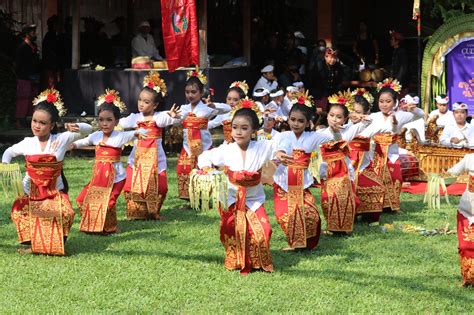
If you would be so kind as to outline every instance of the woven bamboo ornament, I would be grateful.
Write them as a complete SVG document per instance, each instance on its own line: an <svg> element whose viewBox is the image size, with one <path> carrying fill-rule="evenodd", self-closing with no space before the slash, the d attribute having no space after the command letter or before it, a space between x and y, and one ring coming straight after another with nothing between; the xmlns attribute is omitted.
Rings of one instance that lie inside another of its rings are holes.
<svg viewBox="0 0 474 315"><path fill-rule="evenodd" d="M329 97L328 98L328 102L331 104L338 104L346 106L348 108L349 112L353 112L354 110L354 99L350 89L345 90L347 91L340 91L336 94L334 94Z"/></svg>
<svg viewBox="0 0 474 315"><path fill-rule="evenodd" d="M236 106L233 107L230 113L231 120L233 118L236 112L240 109L244 108L248 108L252 110L256 113L260 123L260 125L263 121L263 114L260 110L257 104L252 100L247 97L246 98L239 100L239 101Z"/></svg>
<svg viewBox="0 0 474 315"><path fill-rule="evenodd" d="M118 91L111 89L106 89L105 94L100 95L97 100L97 106L99 106L105 103L111 104L119 108L120 112L124 112L126 110L126 106L124 102L121 99Z"/></svg>
<svg viewBox="0 0 474 315"><path fill-rule="evenodd" d="M65 115L67 111L62 100L59 92L55 89L46 89L36 97L33 101L33 106L35 106L39 104L40 103L45 101L54 105L58 111L60 117L61 117Z"/></svg>
<svg viewBox="0 0 474 315"><path fill-rule="evenodd" d="M208 83L207 78L203 73L204 72L200 71L198 67L196 66L195 70L191 70L187 72L187 79L188 79L193 76L198 78L201 82L204 86L205 85Z"/></svg>
<svg viewBox="0 0 474 315"><path fill-rule="evenodd" d="M23 195L22 175L21 174L19 164L0 164L0 181L2 189L6 198L10 197L10 193L13 192L15 198Z"/></svg>
<svg viewBox="0 0 474 315"><path fill-rule="evenodd" d="M377 83L377 91L380 91L382 88L387 87L393 90L398 93L401 91L402 87L402 86L398 80L390 77L385 79L381 82Z"/></svg>
<svg viewBox="0 0 474 315"><path fill-rule="evenodd" d="M144 78L143 83L143 87L147 87L152 89L158 93L165 97L167 93L167 89L165 81L160 76L158 71L150 71Z"/></svg>
<svg viewBox="0 0 474 315"><path fill-rule="evenodd" d="M312 97L313 96L309 95L309 90L304 91L306 92L296 92L293 96L291 100L291 103L294 104L301 104L311 108L314 106L314 102Z"/></svg>
<svg viewBox="0 0 474 315"><path fill-rule="evenodd" d="M228 208L228 193L227 176L224 172L216 170L206 171L202 170L192 169L190 176L189 188L190 206L195 210L200 211L219 210L219 203L226 211Z"/></svg>
<svg viewBox="0 0 474 315"><path fill-rule="evenodd" d="M370 92L364 88L357 88L351 92L351 95L354 96L358 95L364 97L370 105L372 105L374 101L374 98Z"/></svg>
<svg viewBox="0 0 474 315"><path fill-rule="evenodd" d="M249 89L249 87L245 80L243 81L236 81L231 84L229 88L237 87L241 89L247 96Z"/></svg>

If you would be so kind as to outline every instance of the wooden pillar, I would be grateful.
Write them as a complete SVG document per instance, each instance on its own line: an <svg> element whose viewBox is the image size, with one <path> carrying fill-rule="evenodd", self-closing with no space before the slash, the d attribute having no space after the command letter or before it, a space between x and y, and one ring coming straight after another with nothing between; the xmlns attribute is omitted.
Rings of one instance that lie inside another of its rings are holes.
<svg viewBox="0 0 474 315"><path fill-rule="evenodd" d="M317 8L316 12L317 16L317 38L325 40L328 46L332 46L333 30L333 15L332 0L317 0Z"/></svg>
<svg viewBox="0 0 474 315"><path fill-rule="evenodd" d="M79 69L80 65L80 21L81 23L80 16L80 0L73 0L72 3L72 40L72 69Z"/></svg>
<svg viewBox="0 0 474 315"><path fill-rule="evenodd" d="M199 68L208 68L208 60L207 31L208 27L207 26L207 0L198 0L197 3L198 26L199 32L199 43L200 57Z"/></svg>
<svg viewBox="0 0 474 315"><path fill-rule="evenodd" d="M242 5L242 22L243 26L242 31L243 36L242 41L243 45L243 55L246 61L247 61L247 65L251 65L251 5L250 0L243 0Z"/></svg>
<svg viewBox="0 0 474 315"><path fill-rule="evenodd" d="M58 14L58 0L48 0L46 4L46 10L47 18L48 18L53 15Z"/></svg>

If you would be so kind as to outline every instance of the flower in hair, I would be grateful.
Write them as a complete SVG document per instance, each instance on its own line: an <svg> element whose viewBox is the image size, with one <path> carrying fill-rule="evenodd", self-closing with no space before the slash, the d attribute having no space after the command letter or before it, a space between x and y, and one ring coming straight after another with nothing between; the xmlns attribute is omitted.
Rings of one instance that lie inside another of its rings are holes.
<svg viewBox="0 0 474 315"><path fill-rule="evenodd" d="M119 108L120 112L124 112L126 110L126 106L124 102L121 99L118 91L111 89L106 89L105 94L100 95L97 100L97 105L99 106L105 103L111 104Z"/></svg>
<svg viewBox="0 0 474 315"><path fill-rule="evenodd" d="M64 103L63 103L59 92L55 89L46 89L36 97L33 101L33 106L35 106L42 102L46 101L47 102L53 105L58 111L59 116L64 116L66 112L66 108L64 107Z"/></svg>

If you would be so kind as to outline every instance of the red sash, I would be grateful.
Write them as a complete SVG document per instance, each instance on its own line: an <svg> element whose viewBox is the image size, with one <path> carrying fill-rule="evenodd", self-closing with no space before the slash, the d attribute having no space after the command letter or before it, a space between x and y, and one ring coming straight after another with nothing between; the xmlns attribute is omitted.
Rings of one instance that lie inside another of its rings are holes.
<svg viewBox="0 0 474 315"><path fill-rule="evenodd" d="M366 152L370 151L370 138L360 137L362 136L356 136L349 144L349 157L354 170L355 185L357 186L358 176L360 169L362 163Z"/></svg>
<svg viewBox="0 0 474 315"><path fill-rule="evenodd" d="M59 255L64 255L64 241L62 215L61 196L56 186L58 177L60 176L63 164L62 161L57 161L55 155L43 154L26 156L26 171L30 178L29 210L31 245L32 253Z"/></svg>
<svg viewBox="0 0 474 315"><path fill-rule="evenodd" d="M311 153L307 153L300 149L293 149L293 163L288 165L288 239L288 243L291 248L304 248L307 246L306 227L304 209L304 171L308 168L311 157Z"/></svg>
<svg viewBox="0 0 474 315"><path fill-rule="evenodd" d="M99 233L104 231L104 226L107 213L110 195L113 188L115 176L115 169L113 163L120 162L120 159L122 148L111 147L104 144L99 144L96 148L96 155L92 178L90 182L86 195L83 202L80 207L81 211L81 216L80 231L85 232L94 232Z"/></svg>
<svg viewBox="0 0 474 315"><path fill-rule="evenodd" d="M231 134L232 130L231 124L231 120L224 120L222 123L223 127L224 139L227 143L231 143L234 142L234 141Z"/></svg>
<svg viewBox="0 0 474 315"><path fill-rule="evenodd" d="M196 157L200 155L203 150L201 138L201 130L204 129L204 130L208 128L208 119L203 117L198 117L193 113L189 113L186 119L182 123L184 129L187 129L187 136L188 144L191 156Z"/></svg>
<svg viewBox="0 0 474 315"><path fill-rule="evenodd" d="M235 210L234 219L235 217L235 228L237 260L239 266L245 267L246 257L246 245L247 234L246 197L247 187L259 185L261 178L261 172L233 171L226 167L225 171L228 176L230 182L238 187L238 190L236 195ZM263 228L258 223L251 228L255 229L261 229L261 231L255 234L263 233Z"/></svg>
<svg viewBox="0 0 474 315"><path fill-rule="evenodd" d="M138 140L135 155L131 188L131 199L136 202L146 202L148 209L156 209L159 201L158 198L158 175L159 171L158 166L158 149L156 139L162 139L162 129L157 126L154 120L139 122L137 127L147 129L147 139Z"/></svg>

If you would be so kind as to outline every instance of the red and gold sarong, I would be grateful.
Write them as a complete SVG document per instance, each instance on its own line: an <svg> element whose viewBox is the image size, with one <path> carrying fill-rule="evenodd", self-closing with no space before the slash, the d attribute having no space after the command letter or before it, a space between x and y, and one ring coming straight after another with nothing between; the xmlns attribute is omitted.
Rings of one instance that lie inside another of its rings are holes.
<svg viewBox="0 0 474 315"><path fill-rule="evenodd" d="M160 218L160 213L161 207L166 196L167 188L166 183L164 189L160 189L161 184L158 163L158 147L156 139L162 139L162 129L157 126L154 120L138 122L137 127L148 130L147 139L138 139L136 147L133 169L129 167L127 169L127 180L124 189L124 193L127 204L126 214L128 219L141 220L149 219L156 220ZM166 182L166 172L164 178Z"/></svg>
<svg viewBox="0 0 474 315"><path fill-rule="evenodd" d="M221 219L220 238L226 252L225 263L225 267L229 270L240 269L241 274L246 274L252 271L252 269L262 269L268 272L272 272L273 268L272 259L270 253L270 247L271 227L263 205L259 207L255 213L246 207L246 193L247 187L258 185L260 182L261 173L242 171L236 172L226 169L227 174L230 182L238 187L235 203L231 205L227 211L220 209Z"/></svg>
<svg viewBox="0 0 474 315"><path fill-rule="evenodd" d="M26 171L30 178L30 194L16 199L13 205L11 216L13 221L16 226L19 240L20 243L27 244L31 243L31 247L32 253L55 255L65 255L64 244L73 222L74 214L72 207L67 194L58 191L56 186L58 177L61 175L62 165L62 161L57 161L55 155L43 154L35 155L26 156Z"/></svg>
<svg viewBox="0 0 474 315"><path fill-rule="evenodd" d="M115 233L117 229L117 217L115 204L117 197L117 189L119 195L124 183L123 181L114 185L115 173L114 163L120 162L122 148L111 147L103 144L96 145L96 154L92 177L90 181L84 188L77 198L76 201L80 209L81 216L80 231L90 233ZM110 198L115 187L115 198Z"/></svg>
<svg viewBox="0 0 474 315"><path fill-rule="evenodd" d="M402 179L400 165L398 159L394 164L388 160L388 150L389 146L397 142L398 135L384 134L379 134L374 136L375 146L374 158L370 165L359 174L357 190L357 194L360 200L360 204L358 210L358 214L372 213L376 213L380 214L384 208L390 208L394 211L400 210L400 196Z"/></svg>
<svg viewBox="0 0 474 315"><path fill-rule="evenodd" d="M337 232L352 232L356 210L356 206L358 201L355 195L355 188L350 179L349 173L346 162L346 158L349 154L348 142L340 141L323 144L321 148L322 159L327 163L327 174L322 186L321 201L322 208L326 219L328 231Z"/></svg>
<svg viewBox="0 0 474 315"><path fill-rule="evenodd" d="M309 165L311 154L300 150L293 150L293 163L288 166L288 192L286 192L278 185L274 183L274 205L276 217L278 222L285 234L290 248L301 248L314 249L317 245L319 241L321 226L321 222L314 198L309 190L304 188L304 172Z"/></svg>
<svg viewBox="0 0 474 315"><path fill-rule="evenodd" d="M457 217L457 227L458 245L460 261L462 280L462 285L469 285L474 286L474 225L469 225L469 220L465 217L458 210Z"/></svg>
<svg viewBox="0 0 474 315"><path fill-rule="evenodd" d="M182 122L183 128L187 130L187 141L190 152L189 156L183 147L178 158L177 172L178 182L178 189L179 197L183 199L189 199L189 177L191 170L197 166L197 158L203 151L201 135L201 129L208 129L208 119L203 117L198 117L193 113L189 113L186 119Z"/></svg>

